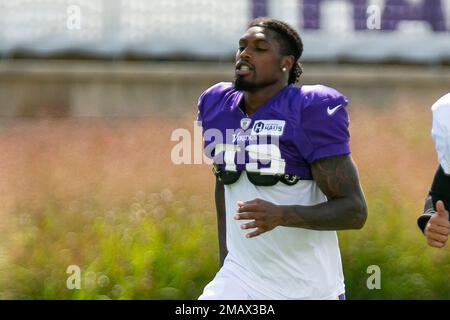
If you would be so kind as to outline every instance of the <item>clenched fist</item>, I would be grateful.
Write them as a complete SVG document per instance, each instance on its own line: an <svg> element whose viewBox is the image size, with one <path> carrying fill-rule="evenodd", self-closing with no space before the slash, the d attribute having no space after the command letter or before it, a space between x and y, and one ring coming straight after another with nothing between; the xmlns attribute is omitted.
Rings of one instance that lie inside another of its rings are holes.
<svg viewBox="0 0 450 320"><path fill-rule="evenodd" d="M432 247L443 248L446 244L450 231L449 213L446 209L442 201L438 201L436 204L436 213L432 216L427 224L424 232L427 239L428 244Z"/></svg>

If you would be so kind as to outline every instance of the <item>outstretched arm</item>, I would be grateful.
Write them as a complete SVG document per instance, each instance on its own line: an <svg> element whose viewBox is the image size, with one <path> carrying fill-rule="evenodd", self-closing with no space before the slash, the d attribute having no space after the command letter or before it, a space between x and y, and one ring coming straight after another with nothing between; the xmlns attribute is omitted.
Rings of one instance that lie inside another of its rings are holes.
<svg viewBox="0 0 450 320"><path fill-rule="evenodd" d="M239 203L239 210L235 220L254 219L254 221L243 225L243 229L257 228L247 236L252 237L273 229L277 226L296 227L317 230L334 230L359 229L363 227L367 218L367 208L364 196L359 181L357 169L350 155L344 155L319 159L311 165L313 177L319 187L326 196L329 201L312 206L294 205L276 205L260 199Z"/></svg>

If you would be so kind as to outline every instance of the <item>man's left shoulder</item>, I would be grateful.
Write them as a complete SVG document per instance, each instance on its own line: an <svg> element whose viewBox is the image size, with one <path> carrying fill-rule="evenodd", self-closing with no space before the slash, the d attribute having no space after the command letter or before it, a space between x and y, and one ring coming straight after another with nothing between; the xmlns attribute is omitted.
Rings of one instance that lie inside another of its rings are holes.
<svg viewBox="0 0 450 320"><path fill-rule="evenodd" d="M349 116L346 110L348 98L335 89L322 85L305 85L300 88L302 95L300 129L302 138L302 148L305 158L309 164L323 158L349 154L350 152L349 141L350 137L349 128Z"/></svg>
<svg viewBox="0 0 450 320"><path fill-rule="evenodd" d="M319 84L314 85L304 85L299 88L301 92L303 103L303 109L318 108L326 108L329 110L333 111L333 109L339 107L345 108L348 104L348 98L340 92L334 88Z"/></svg>

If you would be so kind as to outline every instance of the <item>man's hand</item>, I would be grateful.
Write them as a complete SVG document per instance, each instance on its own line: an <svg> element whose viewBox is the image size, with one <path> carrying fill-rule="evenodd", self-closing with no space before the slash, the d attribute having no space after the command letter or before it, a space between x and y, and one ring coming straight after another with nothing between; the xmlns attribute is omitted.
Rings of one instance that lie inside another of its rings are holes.
<svg viewBox="0 0 450 320"><path fill-rule="evenodd" d="M436 213L432 216L427 224L425 229L425 233L427 240L428 244L433 247L441 248L445 246L450 232L449 212L446 209L442 201L438 201L436 204Z"/></svg>
<svg viewBox="0 0 450 320"><path fill-rule="evenodd" d="M280 207L270 202L259 199L255 199L247 202L238 201L238 213L234 216L235 220L254 220L254 221L241 225L241 229L245 230L257 228L256 230L247 234L246 237L249 238L257 236L265 232L269 231L282 224L283 211Z"/></svg>

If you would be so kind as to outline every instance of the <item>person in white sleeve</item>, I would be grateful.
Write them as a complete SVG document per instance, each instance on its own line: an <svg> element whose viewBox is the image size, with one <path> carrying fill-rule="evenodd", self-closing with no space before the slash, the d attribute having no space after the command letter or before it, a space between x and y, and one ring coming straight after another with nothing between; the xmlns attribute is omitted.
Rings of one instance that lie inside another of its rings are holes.
<svg viewBox="0 0 450 320"><path fill-rule="evenodd" d="M435 174L429 194L425 202L424 211L422 215L418 218L418 225L424 234L428 244L432 247L441 248L446 245L450 231L449 213L450 205L450 92L435 102L432 107L432 136L434 141L439 163L437 170Z"/></svg>

